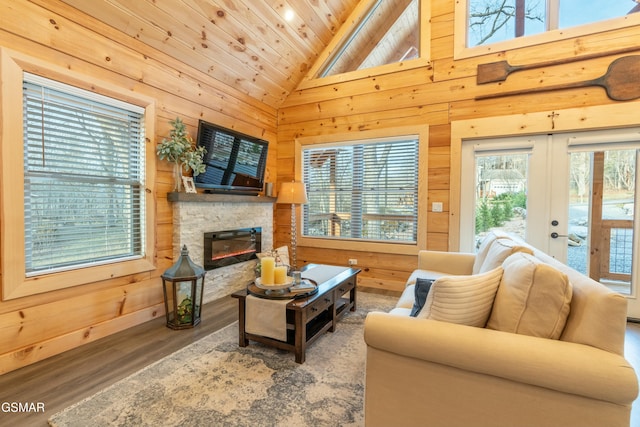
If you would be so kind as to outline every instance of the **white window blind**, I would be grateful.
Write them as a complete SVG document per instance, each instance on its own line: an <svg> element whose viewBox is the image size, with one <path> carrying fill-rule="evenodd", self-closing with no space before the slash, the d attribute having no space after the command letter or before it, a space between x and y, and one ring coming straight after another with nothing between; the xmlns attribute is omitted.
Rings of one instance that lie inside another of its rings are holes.
<svg viewBox="0 0 640 427"><path fill-rule="evenodd" d="M144 256L144 133L142 108L36 76L25 74L23 86L25 233L27 276L137 258Z"/></svg>
<svg viewBox="0 0 640 427"><path fill-rule="evenodd" d="M324 237L373 241L415 243L417 239L418 173L418 139L412 137L393 140L359 142L355 144L303 148L303 178L307 188L309 203L303 206L303 236Z"/></svg>

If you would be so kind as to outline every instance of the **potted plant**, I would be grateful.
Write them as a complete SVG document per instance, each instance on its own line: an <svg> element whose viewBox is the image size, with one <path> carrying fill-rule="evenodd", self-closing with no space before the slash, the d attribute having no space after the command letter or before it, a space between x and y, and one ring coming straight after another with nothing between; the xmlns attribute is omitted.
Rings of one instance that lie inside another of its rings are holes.
<svg viewBox="0 0 640 427"><path fill-rule="evenodd" d="M157 153L160 159L169 161L174 163L174 187L173 191L180 192L182 189L182 174L183 170L187 172L193 171L194 177L205 171L206 165L202 162L206 151L204 147L196 145L191 137L188 133L185 125L179 117L169 122L172 126L170 133L168 138L163 138L162 142L157 146Z"/></svg>

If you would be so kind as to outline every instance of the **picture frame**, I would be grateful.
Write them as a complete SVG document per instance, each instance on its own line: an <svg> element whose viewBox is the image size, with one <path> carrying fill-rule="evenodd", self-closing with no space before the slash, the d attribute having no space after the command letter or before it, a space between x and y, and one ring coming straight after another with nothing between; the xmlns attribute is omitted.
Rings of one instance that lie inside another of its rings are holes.
<svg viewBox="0 0 640 427"><path fill-rule="evenodd" d="M182 178L184 187L186 193L197 193L197 191L192 177L183 176Z"/></svg>

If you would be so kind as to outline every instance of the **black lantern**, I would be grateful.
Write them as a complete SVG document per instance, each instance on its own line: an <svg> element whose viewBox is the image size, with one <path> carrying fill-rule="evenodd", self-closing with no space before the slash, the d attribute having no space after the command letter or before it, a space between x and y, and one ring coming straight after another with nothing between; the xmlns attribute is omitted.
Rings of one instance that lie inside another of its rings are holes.
<svg viewBox="0 0 640 427"><path fill-rule="evenodd" d="M203 294L204 280L206 272L203 267L196 265L189 257L186 245L184 245L181 251L180 257L176 263L168 269L162 274L167 327L174 329L182 329L191 328L199 324L201 319L201 310Z"/></svg>

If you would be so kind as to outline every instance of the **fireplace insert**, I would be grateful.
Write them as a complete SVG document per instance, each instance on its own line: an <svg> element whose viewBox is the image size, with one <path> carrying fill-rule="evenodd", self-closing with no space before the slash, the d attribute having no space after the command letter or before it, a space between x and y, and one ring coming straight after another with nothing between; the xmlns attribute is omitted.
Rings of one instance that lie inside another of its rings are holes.
<svg viewBox="0 0 640 427"><path fill-rule="evenodd" d="M204 269L210 270L223 267L257 258L257 253L261 252L261 227L248 228L210 232L204 233Z"/></svg>

